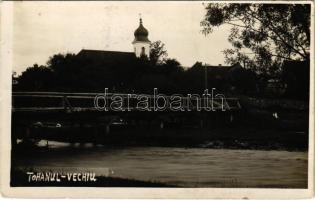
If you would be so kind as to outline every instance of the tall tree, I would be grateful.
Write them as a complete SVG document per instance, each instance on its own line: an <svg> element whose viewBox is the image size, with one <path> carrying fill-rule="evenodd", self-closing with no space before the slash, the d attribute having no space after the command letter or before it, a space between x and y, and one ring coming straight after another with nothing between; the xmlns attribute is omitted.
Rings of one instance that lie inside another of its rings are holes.
<svg viewBox="0 0 315 200"><path fill-rule="evenodd" d="M201 24L203 28L203 33L208 34L212 32L214 28L224 25L231 25L230 34L228 39L234 48L224 50L226 63L231 64L235 64L236 62L245 63L246 66L251 68L258 73L272 73L279 72L281 64L284 60L309 60L310 34L310 4L239 4L211 3L205 6L207 12Z"/></svg>
<svg viewBox="0 0 315 200"><path fill-rule="evenodd" d="M163 63L168 55L166 50L165 49L165 44L159 40L152 43L151 42L150 49L150 60L153 65L158 65Z"/></svg>

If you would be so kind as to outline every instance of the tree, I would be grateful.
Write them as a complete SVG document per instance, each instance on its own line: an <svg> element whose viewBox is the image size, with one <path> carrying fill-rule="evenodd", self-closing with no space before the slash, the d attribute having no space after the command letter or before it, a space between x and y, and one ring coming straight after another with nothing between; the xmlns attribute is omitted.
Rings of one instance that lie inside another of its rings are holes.
<svg viewBox="0 0 315 200"><path fill-rule="evenodd" d="M165 49L165 44L164 44L159 40L152 43L151 42L150 49L150 60L153 65L157 65L162 64L168 55L166 50Z"/></svg>
<svg viewBox="0 0 315 200"><path fill-rule="evenodd" d="M214 27L218 27L224 25L231 25L230 34L228 39L234 48L224 50L226 64L234 64L239 62L253 69L256 73L263 74L271 74L279 72L281 64L284 60L309 60L310 36L310 4L232 4L210 3L205 8L207 12L201 24L203 28L203 33L207 35L213 31Z"/></svg>
<svg viewBox="0 0 315 200"><path fill-rule="evenodd" d="M51 89L53 84L52 77L52 73L51 69L50 69L45 66L38 66L38 64L34 64L32 67L28 67L18 78L18 84L16 89L20 90L35 91L44 91L48 89Z"/></svg>
<svg viewBox="0 0 315 200"><path fill-rule="evenodd" d="M73 61L75 58L75 54L71 54L69 53L64 55L62 54L56 54L51 57L49 57L49 60L47 62L47 66L55 72L57 73L62 72L64 72L65 68L65 67L69 66L70 63L73 63Z"/></svg>

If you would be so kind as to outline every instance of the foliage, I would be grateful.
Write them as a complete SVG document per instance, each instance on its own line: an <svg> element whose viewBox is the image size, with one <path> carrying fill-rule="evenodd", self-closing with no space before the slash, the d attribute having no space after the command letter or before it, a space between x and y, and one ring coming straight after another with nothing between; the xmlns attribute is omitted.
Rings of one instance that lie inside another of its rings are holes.
<svg viewBox="0 0 315 200"><path fill-rule="evenodd" d="M155 65L163 63L168 55L166 50L165 49L165 44L163 44L159 39L158 41L152 42L150 46L150 61L151 61L153 65Z"/></svg>
<svg viewBox="0 0 315 200"><path fill-rule="evenodd" d="M227 64L234 64L238 62L244 64L259 74L274 74L279 72L281 64L284 60L309 60L310 32L310 4L236 4L214 3L209 3L205 8L207 12L201 24L203 28L203 33L208 34L212 32L214 28L224 25L231 25L230 34L228 39L234 49L226 49L224 52Z"/></svg>
<svg viewBox="0 0 315 200"><path fill-rule="evenodd" d="M48 90L52 88L52 79L53 75L52 70L44 66L38 66L38 64L34 64L32 67L28 67L21 75L18 80L18 84L20 89L22 90L39 91Z"/></svg>
<svg viewBox="0 0 315 200"><path fill-rule="evenodd" d="M159 92L167 95L174 94L184 94L191 93L202 94L204 90L205 67L202 63L198 62L186 71L177 60L168 58L162 63L153 65L150 60L143 58L136 59L131 62L122 60L117 63L108 64L105 66L101 63L93 63L88 60L81 60L72 54L58 54L49 58L46 66L39 66L36 64L32 67L30 67L18 77L18 85L13 89L21 91L54 91L77 92L103 92L105 88L109 88L109 92L136 93L152 94L154 88L158 88ZM208 74L208 80L209 88L215 87L219 91L228 93L231 86L236 87L240 92L247 91L248 86L254 86L255 83L249 82L246 73L244 74L245 69L240 69L236 75L229 67L214 67L209 67Z"/></svg>
<svg viewBox="0 0 315 200"><path fill-rule="evenodd" d="M106 59L96 59L78 56L73 54L58 54L51 56L47 62L46 66L41 66L35 65L29 68L18 77L18 85L13 89L20 91L53 91L76 92L104 92L104 88L108 88L110 92L133 93L137 93L152 94L154 88L158 88L159 92L167 95L174 94L184 94L191 93L202 94L205 88L205 70L205 66L199 62L186 71L177 60L173 58L167 58L167 53L162 42L158 41L153 43L152 55L149 60L146 56L138 58L128 59L110 60L110 57ZM248 84L246 77L240 75L243 71L236 75L242 77L241 83L237 84L240 79L235 80L235 78L229 76L229 67L211 67L208 72L208 82L209 88L214 87L219 91L228 92L231 83L238 88L243 87L247 88L250 85L255 85L255 83ZM248 91L240 89L239 91ZM215 78L218 76L222 78Z"/></svg>
<svg viewBox="0 0 315 200"><path fill-rule="evenodd" d="M310 78L310 72L309 68L310 64L309 61L297 62L299 61L289 61L291 62L286 61L283 66L282 81L286 86L286 90L284 96L291 98L295 98L307 100L309 98Z"/></svg>

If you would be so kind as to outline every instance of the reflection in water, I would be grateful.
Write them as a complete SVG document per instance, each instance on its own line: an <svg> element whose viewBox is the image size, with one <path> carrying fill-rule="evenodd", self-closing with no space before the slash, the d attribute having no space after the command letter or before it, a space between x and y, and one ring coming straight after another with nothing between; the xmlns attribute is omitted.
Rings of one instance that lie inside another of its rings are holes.
<svg viewBox="0 0 315 200"><path fill-rule="evenodd" d="M94 146L91 144L73 144L59 143L49 141L49 148L42 150L36 155L33 154L31 158L24 156L18 156L15 162L16 166L20 168L30 168L44 170L58 170L75 172L86 171L92 171L99 175L106 175L141 180L146 180L162 182L187 187L272 187L303 188L307 188L307 152L268 151L252 150L238 150L194 148L154 147L139 147L113 148L109 149L101 146ZM38 146L43 146L47 145L46 141L41 141Z"/></svg>

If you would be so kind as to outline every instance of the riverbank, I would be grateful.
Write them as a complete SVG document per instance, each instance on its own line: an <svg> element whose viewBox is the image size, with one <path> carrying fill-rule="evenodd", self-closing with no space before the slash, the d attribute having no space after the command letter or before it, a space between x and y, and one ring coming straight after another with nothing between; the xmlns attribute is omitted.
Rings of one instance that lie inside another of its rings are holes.
<svg viewBox="0 0 315 200"><path fill-rule="evenodd" d="M120 132L107 136L105 141L94 143L96 142L68 140L56 138L51 140L54 141L63 142L73 144L79 144L83 145L86 143L91 143L94 145L100 145L106 148L119 147L117 148L134 147L172 147L195 148L227 149L240 149L263 150L275 150L298 151L308 151L308 132L268 130L242 129L234 129L222 129L207 131L188 131L172 130L160 132L154 132L152 131L148 134L140 134L130 131ZM22 141L14 147L13 151L35 151L39 148L45 148L45 146L39 147L35 144L41 140L38 140L34 143ZM49 147L49 139L47 142L42 142Z"/></svg>
<svg viewBox="0 0 315 200"><path fill-rule="evenodd" d="M224 128L208 130L201 130L197 129L193 130L175 129L159 131L149 130L121 130L113 134L107 135L105 140L98 141L72 140L65 137L52 137L47 139L49 140L69 143L72 144L80 144L91 143L95 145L100 145L111 148L114 147L118 147L122 148L130 146L139 147L172 147L195 148L229 149L241 149L264 150L276 150L299 151L308 151L308 132L298 131L288 131L273 129L259 129L247 127L236 127L234 128ZM36 143L30 143L22 142L15 146L14 150L18 151L33 150L37 148ZM49 142L46 143L49 147Z"/></svg>
<svg viewBox="0 0 315 200"><path fill-rule="evenodd" d="M105 148L101 146L94 146L90 144L70 146L62 143L51 142L51 147L34 152L22 152L15 154L12 158L12 165L13 172L11 176L13 182L16 186L31 185L35 183L27 183L28 177L25 172L60 173L69 173L73 174L86 173L95 173L96 179L100 178L98 183L88 182L83 182L81 186L89 185L109 187L143 187L156 187L166 187L170 186L183 187L235 187L240 188L244 187L259 188L307 188L307 176L308 152L300 152L252 150L241 150L194 148L162 147L127 147ZM40 186L56 184L60 183L41 182L36 184ZM79 184L66 182L61 185L65 185ZM16 173L15 170L19 170L24 173Z"/></svg>

